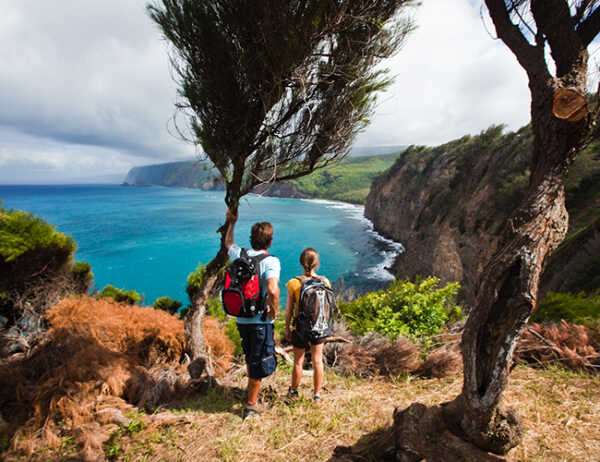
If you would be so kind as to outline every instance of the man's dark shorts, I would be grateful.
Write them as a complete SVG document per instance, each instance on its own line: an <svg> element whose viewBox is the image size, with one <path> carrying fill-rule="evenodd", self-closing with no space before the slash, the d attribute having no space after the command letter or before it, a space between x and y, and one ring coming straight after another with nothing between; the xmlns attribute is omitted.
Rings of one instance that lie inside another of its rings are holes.
<svg viewBox="0 0 600 462"><path fill-rule="evenodd" d="M324 343L327 338L328 337L314 338L308 333L303 335L297 330L293 330L292 335L291 342L293 347L297 348L301 348L305 349L311 346L320 344Z"/></svg>
<svg viewBox="0 0 600 462"><path fill-rule="evenodd" d="M261 379L269 376L275 372L277 364L275 353L274 328L274 324L239 324L237 325L242 341L242 346L245 356L249 377L253 379Z"/></svg>

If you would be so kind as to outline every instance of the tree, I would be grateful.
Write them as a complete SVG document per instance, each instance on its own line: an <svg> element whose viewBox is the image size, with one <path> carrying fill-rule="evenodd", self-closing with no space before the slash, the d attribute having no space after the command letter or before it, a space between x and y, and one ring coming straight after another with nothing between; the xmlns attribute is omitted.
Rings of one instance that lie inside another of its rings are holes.
<svg viewBox="0 0 600 462"><path fill-rule="evenodd" d="M423 456L429 460L504 460L495 454L503 455L520 442L523 429L515 412L499 405L511 368L513 352L523 329L537 305L538 285L545 258L564 240L568 227L568 216L565 206L564 175L577 154L595 132L595 115L590 113L587 93L588 47L600 30L600 8L597 0L484 0L498 36L511 51L527 74L531 93L531 124L534 137L532 161L528 192L502 230L497 250L480 278L475 303L466 324L462 339L464 367L464 382L461 394L452 403L430 408L416 404L396 414L396 437L400 456L407 460L419 460ZM439 434L438 444L427 444L427 434ZM547 58L552 58L556 71L549 64Z"/></svg>
<svg viewBox="0 0 600 462"><path fill-rule="evenodd" d="M413 0L212 0L159 0L147 9L171 46L171 61L182 101L176 106L188 118L194 142L200 145L225 180L225 203L233 216L237 215L240 198L261 184L298 178L344 157L357 133L366 126L378 93L391 82L387 72L376 65L397 50L411 29L411 23L398 13ZM205 368L211 374L210 361L206 353L201 327L206 301L217 285L219 273L228 260L223 238L233 224L227 218L221 229L221 246L216 256L204 269L201 287L185 320L188 349L196 365L190 371L194 377Z"/></svg>

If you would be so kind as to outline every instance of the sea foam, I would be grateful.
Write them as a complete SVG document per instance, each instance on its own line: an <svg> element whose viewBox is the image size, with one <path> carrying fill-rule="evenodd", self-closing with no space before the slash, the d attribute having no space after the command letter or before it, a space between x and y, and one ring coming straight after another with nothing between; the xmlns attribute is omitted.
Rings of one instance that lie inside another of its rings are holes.
<svg viewBox="0 0 600 462"><path fill-rule="evenodd" d="M331 200L319 199L300 199L303 201L320 204L328 208L336 209L344 211L347 217L357 220L363 224L365 231L375 240L383 244L384 249L380 252L382 259L378 264L365 269L364 276L370 279L382 281L391 281L395 279L394 275L387 269L392 266L396 258L405 250L402 244L387 238L383 236L376 231L372 222L364 216L364 206Z"/></svg>

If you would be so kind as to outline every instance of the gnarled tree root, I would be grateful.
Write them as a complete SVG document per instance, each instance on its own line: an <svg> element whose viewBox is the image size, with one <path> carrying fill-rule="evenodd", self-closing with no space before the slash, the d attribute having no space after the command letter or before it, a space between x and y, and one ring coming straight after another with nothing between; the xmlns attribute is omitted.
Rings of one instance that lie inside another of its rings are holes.
<svg viewBox="0 0 600 462"><path fill-rule="evenodd" d="M447 423L443 406L439 405L429 407L419 403L414 403L407 408L402 410L397 408L394 413L394 431L396 450L396 461L401 462L417 462L423 460L430 462L504 462L508 460L502 456L486 452L452 432Z"/></svg>

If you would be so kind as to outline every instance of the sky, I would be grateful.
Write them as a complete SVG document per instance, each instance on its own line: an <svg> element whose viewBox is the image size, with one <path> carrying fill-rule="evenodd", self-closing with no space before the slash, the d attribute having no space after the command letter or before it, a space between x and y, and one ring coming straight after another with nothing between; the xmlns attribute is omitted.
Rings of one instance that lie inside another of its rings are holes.
<svg viewBox="0 0 600 462"><path fill-rule="evenodd" d="M132 166L195 158L196 148L174 136L170 128L177 88L171 78L164 39L145 13L146 0L0 0L0 160L0 184L64 183L86 181L119 180ZM469 134L476 134L493 124L506 124L509 129L516 129L529 122L529 95L525 74L507 48L487 32L491 25L480 14L480 2L476 0L425 0L422 6L410 12L418 27L397 55L385 63L396 78L392 87L380 97L371 125L355 141L360 146L403 145L414 144L435 145Z"/></svg>

